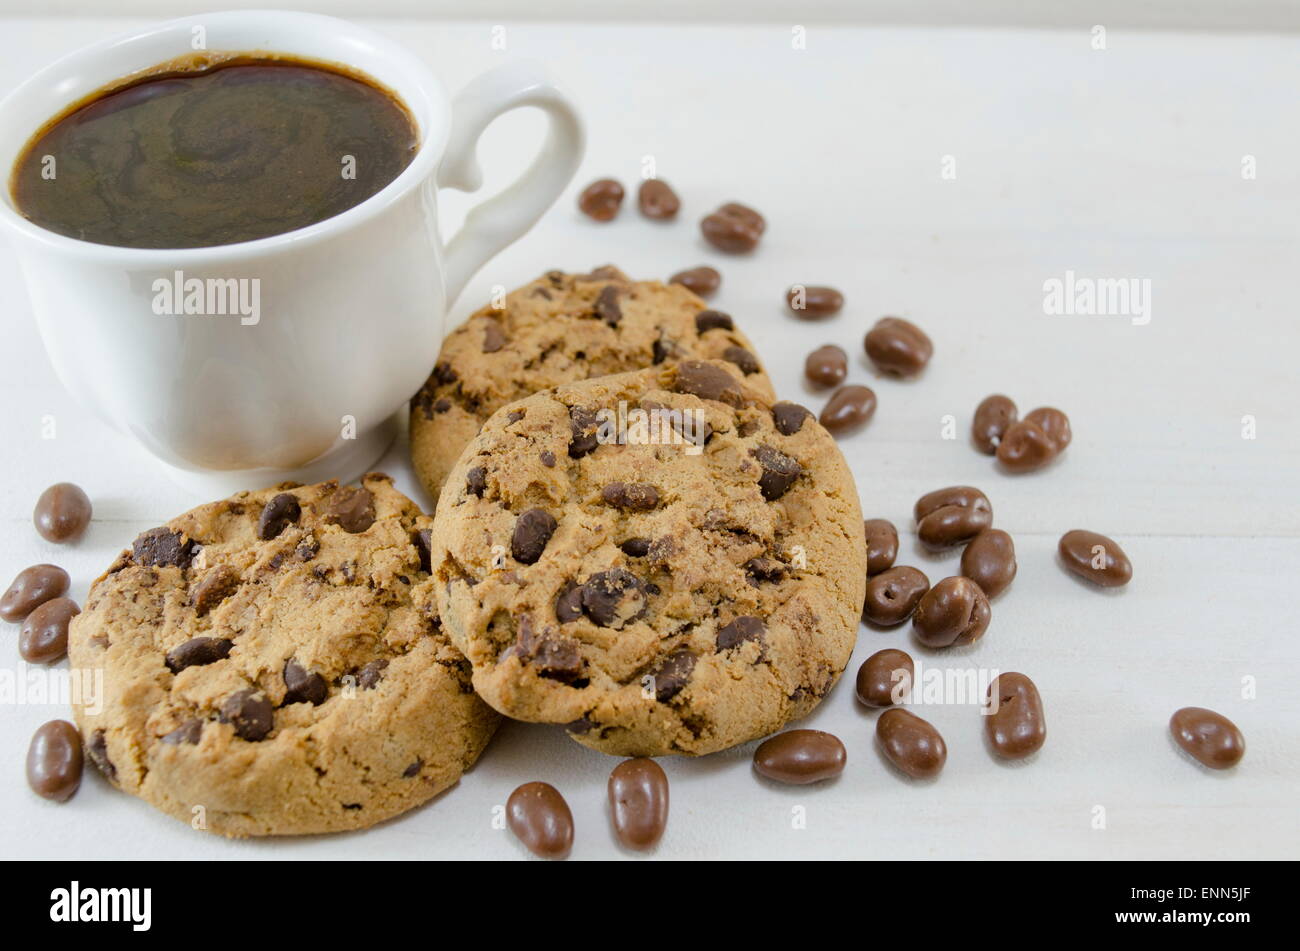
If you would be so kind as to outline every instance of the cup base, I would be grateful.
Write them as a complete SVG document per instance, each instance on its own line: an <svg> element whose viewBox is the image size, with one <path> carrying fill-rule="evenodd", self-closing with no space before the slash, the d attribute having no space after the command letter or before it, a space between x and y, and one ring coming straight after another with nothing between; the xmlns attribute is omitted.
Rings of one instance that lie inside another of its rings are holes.
<svg viewBox="0 0 1300 951"><path fill-rule="evenodd" d="M398 412L369 431L339 446L306 466L294 469L265 468L223 471L187 469L159 462L171 481L188 491L207 500L217 500L244 490L256 490L288 481L311 484L334 478L342 484L355 481L364 474L385 454L397 435L403 413Z"/></svg>

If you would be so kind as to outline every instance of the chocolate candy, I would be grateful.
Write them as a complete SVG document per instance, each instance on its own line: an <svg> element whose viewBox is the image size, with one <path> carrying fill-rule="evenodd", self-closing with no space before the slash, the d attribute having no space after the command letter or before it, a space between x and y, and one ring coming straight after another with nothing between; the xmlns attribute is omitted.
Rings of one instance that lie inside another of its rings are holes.
<svg viewBox="0 0 1300 951"><path fill-rule="evenodd" d="M20 654L24 660L33 663L52 663L64 657L67 650L68 628L71 619L81 611L78 606L71 598L59 597L46 602L31 612L22 625L19 638Z"/></svg>
<svg viewBox="0 0 1300 951"><path fill-rule="evenodd" d="M642 214L649 218L657 220L670 220L676 216L680 208L680 200L674 190L664 181L657 179L648 179L643 181L638 191L638 206Z"/></svg>
<svg viewBox="0 0 1300 951"><path fill-rule="evenodd" d="M877 720L876 734L881 750L890 763L909 776L919 779L933 778L940 773L946 760L946 746L941 735L929 722L904 709L895 707L884 711Z"/></svg>
<svg viewBox="0 0 1300 951"><path fill-rule="evenodd" d="M526 783L514 790L508 799L506 809L508 827L530 851L541 857L561 859L567 856L571 850L574 834L574 825L572 815L562 795L550 784L535 781Z"/></svg>
<svg viewBox="0 0 1300 951"><path fill-rule="evenodd" d="M1037 426L1048 438L1055 447L1058 453L1066 449L1072 440L1072 432L1069 420L1065 413L1057 409L1049 407L1041 407L1033 410L1024 417L1024 421Z"/></svg>
<svg viewBox="0 0 1300 951"><path fill-rule="evenodd" d="M808 286L796 283L787 292L786 299L788 307L795 316L807 320L817 320L835 315L841 310L844 304L843 294L834 288L826 286Z"/></svg>
<svg viewBox="0 0 1300 951"><path fill-rule="evenodd" d="M719 288L721 281L721 274L715 269L708 266L700 266L678 272L671 277L669 283L682 285L700 297L706 299L712 296Z"/></svg>
<svg viewBox="0 0 1300 951"><path fill-rule="evenodd" d="M1074 574L1102 587L1116 587L1126 585L1132 577L1132 567L1128 558L1118 544L1106 536L1086 530L1072 530L1063 535L1058 544L1058 551L1064 566Z"/></svg>
<svg viewBox="0 0 1300 951"><path fill-rule="evenodd" d="M864 340L865 351L872 362L883 374L899 377L912 377L922 372L933 354L933 346L927 335L912 323L898 318L886 317L879 320L867 333Z"/></svg>
<svg viewBox="0 0 1300 951"><path fill-rule="evenodd" d="M877 518L864 520L864 532L867 550L867 577L881 573L892 566L897 555L899 544L897 531L894 525L887 520Z"/></svg>
<svg viewBox="0 0 1300 951"><path fill-rule="evenodd" d="M717 249L729 253L746 253L756 248L765 230L765 221L759 213L748 207L737 203L727 203L701 221L701 230L704 238Z"/></svg>
<svg viewBox="0 0 1300 951"><path fill-rule="evenodd" d="M734 322L730 315L720 311L709 309L698 313L695 318L696 332L702 334L712 329L734 330Z"/></svg>
<svg viewBox="0 0 1300 951"><path fill-rule="evenodd" d="M1007 395L995 394L984 399L976 409L972 424L972 442L979 451L988 455L994 455L1007 429L1018 420L1018 411L1015 403Z"/></svg>
<svg viewBox="0 0 1300 951"><path fill-rule="evenodd" d="M579 195L578 204L581 211L589 217L598 221L609 221L618 214L624 195L623 185L612 179L600 179L587 186Z"/></svg>
<svg viewBox="0 0 1300 951"><path fill-rule="evenodd" d="M79 787L84 761L80 734L72 723L62 720L55 720L46 723L35 732L29 746L26 761L26 773L29 786L41 797L63 803L73 796Z"/></svg>
<svg viewBox="0 0 1300 951"><path fill-rule="evenodd" d="M1016 672L1001 673L988 687L989 711L985 717L985 728L991 747L996 754L1006 759L1021 759L1041 749L1046 737L1046 728L1041 698L1035 685L1026 675Z"/></svg>
<svg viewBox="0 0 1300 951"><path fill-rule="evenodd" d="M847 756L845 747L841 740L832 734L817 730L795 729L769 738L756 749L753 760L755 770L764 777L782 783L804 785L818 782L838 776L843 771Z"/></svg>
<svg viewBox="0 0 1300 951"><path fill-rule="evenodd" d="M988 528L983 530L966 546L961 558L961 574L977 583L989 599L995 597L1009 586L1018 571L1013 540L1009 534L999 529Z"/></svg>
<svg viewBox="0 0 1300 951"><path fill-rule="evenodd" d="M892 626L906 622L929 589L928 579L924 573L911 566L895 566L869 578L866 587L864 615L872 623L883 626Z"/></svg>
<svg viewBox="0 0 1300 951"><path fill-rule="evenodd" d="M1067 417L1061 411L1051 408L1039 408L1032 411L1023 419L1006 429L996 450L997 459L1009 473L1020 473L1033 471L1049 464L1068 446L1072 438L1072 431Z"/></svg>
<svg viewBox="0 0 1300 951"><path fill-rule="evenodd" d="M918 641L930 648L969 645L983 636L989 625L991 613L987 597L976 583L966 577L954 576L943 579L922 597L913 616L913 630Z"/></svg>
<svg viewBox="0 0 1300 951"><path fill-rule="evenodd" d="M876 409L876 396L870 388L859 385L845 385L834 392L823 409L819 419L822 426L835 435L845 434L858 428L870 421Z"/></svg>
<svg viewBox="0 0 1300 951"><path fill-rule="evenodd" d="M16 577L0 599L0 619L9 622L19 622L44 603L61 596L68 590L70 579L66 571L52 564L37 564L22 570Z"/></svg>
<svg viewBox="0 0 1300 951"><path fill-rule="evenodd" d="M910 692L915 674L914 661L905 651L891 648L876 652L864 661L856 676L856 695L863 704L873 707L889 707L905 699Z"/></svg>
<svg viewBox="0 0 1300 951"><path fill-rule="evenodd" d="M839 385L847 377L848 359L844 350L836 345L829 344L818 348L810 353L805 360L805 375L809 381L818 386L826 387Z"/></svg>
<svg viewBox="0 0 1300 951"><path fill-rule="evenodd" d="M640 850L652 848L661 838L667 823L669 807L669 786L664 770L651 758L636 758L624 761L614 768L608 780L607 790L612 824L617 838L625 848Z"/></svg>
<svg viewBox="0 0 1300 951"><path fill-rule="evenodd" d="M1188 707L1177 710L1170 719L1170 730L1175 740L1180 747L1199 762L1212 769L1226 769L1235 766L1245 753L1245 742L1241 731L1227 718L1211 710L1197 707Z"/></svg>
<svg viewBox="0 0 1300 951"><path fill-rule="evenodd" d="M38 533L46 540L55 543L62 543L74 540L80 537L91 520L92 506L87 494L77 485L70 483L58 483L47 488L39 498L33 513L33 521Z"/></svg>
<svg viewBox="0 0 1300 951"><path fill-rule="evenodd" d="M979 489L968 486L952 486L925 494L914 505L914 516L918 526L918 537L928 547L939 549L956 546L973 538L992 524L993 514L989 500Z"/></svg>

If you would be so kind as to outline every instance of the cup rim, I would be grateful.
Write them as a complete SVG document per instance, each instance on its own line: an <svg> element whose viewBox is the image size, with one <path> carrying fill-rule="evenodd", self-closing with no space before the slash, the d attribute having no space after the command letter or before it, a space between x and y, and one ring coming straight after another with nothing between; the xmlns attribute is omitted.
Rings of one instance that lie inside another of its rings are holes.
<svg viewBox="0 0 1300 951"><path fill-rule="evenodd" d="M421 143L411 163L382 189L343 212L298 229L238 243L185 248L135 248L86 241L46 229L20 214L6 195L0 199L0 220L17 234L61 254L117 262L138 267L218 263L256 258L270 253L306 247L375 219L429 179L444 151L450 130L449 100L443 86L431 69L407 48L370 29L341 18L305 12L280 10L222 11L172 19L114 35L65 54L33 74L0 101L0 114L34 89L48 83L73 64L164 33L228 22L256 20L282 22L282 30L293 21L333 27L372 44L408 78L406 84L383 82L405 101L422 96L432 117L441 111L443 122L416 123ZM7 190L12 168L0 169L0 188ZM276 42L270 42L266 52L278 52ZM368 76L368 71L336 59ZM295 54L311 58L312 53Z"/></svg>

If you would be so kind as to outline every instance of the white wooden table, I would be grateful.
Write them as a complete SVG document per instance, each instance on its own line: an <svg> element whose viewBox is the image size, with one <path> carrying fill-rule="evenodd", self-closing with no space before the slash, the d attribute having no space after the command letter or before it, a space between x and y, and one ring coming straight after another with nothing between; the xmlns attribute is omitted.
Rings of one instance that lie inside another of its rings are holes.
<svg viewBox="0 0 1300 951"><path fill-rule="evenodd" d="M836 341L852 354L851 380L875 387L881 405L870 428L843 441L867 515L890 518L906 533L900 558L937 578L956 572L958 556L928 557L911 536L911 502L929 488L965 482L983 487L1019 549L1020 573L979 646L942 655L913 650L907 631L863 630L849 675L805 724L838 733L850 749L846 774L823 788L779 788L751 774L752 745L696 761L668 760L673 814L658 857L1292 857L1300 852L1295 792L1300 786L1300 649L1293 595L1300 566L1299 322L1295 313L1300 144L1293 97L1300 84L1300 39L1109 32L1106 51L1093 50L1088 32L809 28L806 50L792 50L790 26L506 25L507 50L493 50L489 23L373 22L426 56L452 88L509 56L545 59L581 101L590 124L590 152L570 196L472 283L455 313L464 316L498 284L514 286L549 268L583 269L612 260L634 275L659 277L707 261L725 274L715 305L734 314L754 340L782 396L821 407L802 381L802 357L818 344ZM494 810L521 781L549 780L565 793L577 820L576 858L617 856L603 804L611 759L572 744L558 728L509 723L462 784L428 806L366 833L288 841L230 842L190 830L88 774L74 801L54 806L29 793L21 765L32 730L66 707L6 703L0 713L0 843L14 857L522 857L523 849L493 822ZM0 585L28 563L53 560L73 573L75 598L135 534L199 502L164 481L150 459L70 402L45 359L12 255L0 256L0 453ZM892 644L930 664L1026 671L1045 696L1050 740L1031 763L1004 767L989 757L973 706L921 709L947 737L950 761L937 783L913 784L887 769L873 745L874 717L854 704L851 674L869 653ZM973 406L993 390L1069 411L1076 440L1058 466L1030 476L1006 477L965 441ZM577 215L572 197L586 181L609 174L633 183L647 154L684 198L682 221L664 226L629 209L602 227ZM134 24L132 20L0 20L0 88L10 87L52 57ZM1150 279L1152 319L1045 315L1043 283L1070 271L1081 277ZM1207 705L1235 719L1248 737L1248 755L1234 772L1213 775L1175 751L1165 723L1182 705ZM932 334L937 355L919 382L877 379L861 356L862 332L882 314L906 315ZM1078 526L1117 538L1135 562L1135 581L1121 592L1089 590L1054 563L1056 538ZM94 498L97 520L79 545L52 547L31 530L30 508L46 484L75 480ZM770 221L762 249L749 259L727 259L700 242L696 221L732 198L754 204ZM503 183L527 162L542 123L528 114L504 119L483 142L489 183ZM790 282L833 283L849 300L838 319L810 327L784 314L782 293ZM409 493L417 491L401 444L381 463ZM0 673L20 675L14 628L0 651ZM468 204L455 195L444 206L453 225ZM1254 156L1257 178L1242 178L1243 156ZM957 439L943 439L944 417L955 417ZM1243 417L1254 418L1255 439L1243 439Z"/></svg>

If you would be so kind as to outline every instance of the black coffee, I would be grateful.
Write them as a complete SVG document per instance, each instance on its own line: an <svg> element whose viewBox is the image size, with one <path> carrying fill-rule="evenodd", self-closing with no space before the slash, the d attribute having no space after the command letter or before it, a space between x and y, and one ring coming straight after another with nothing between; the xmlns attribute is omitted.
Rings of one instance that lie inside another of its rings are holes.
<svg viewBox="0 0 1300 951"><path fill-rule="evenodd" d="M325 65L287 58L232 55L216 60L211 53L190 62L177 61L142 79L121 84L88 98L47 123L24 149L13 170L10 190L20 213L50 231L96 243L137 248L188 248L232 244L292 231L335 216L380 191L410 165L418 146L415 123L398 99L369 80Z"/></svg>

